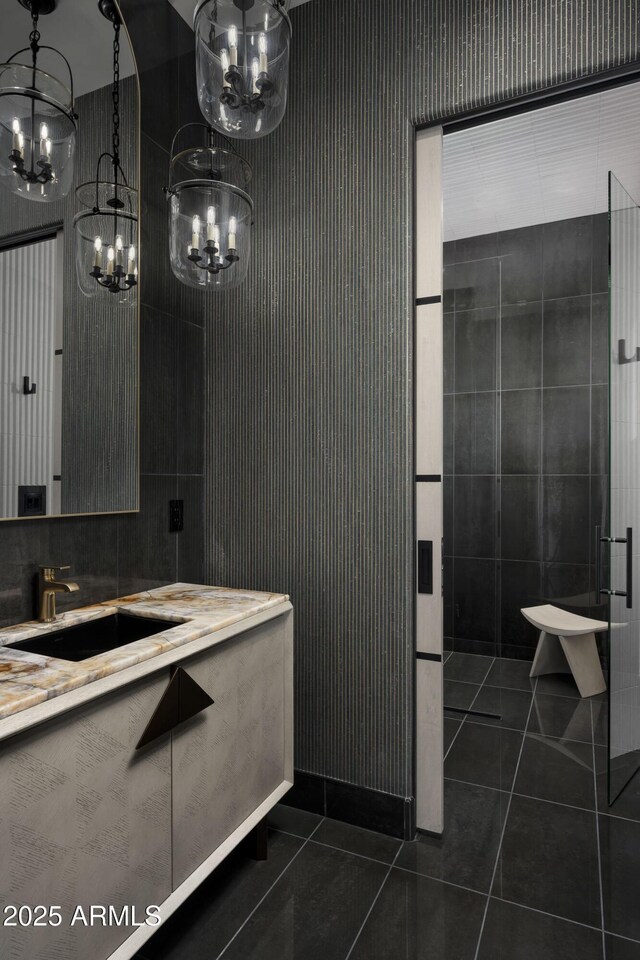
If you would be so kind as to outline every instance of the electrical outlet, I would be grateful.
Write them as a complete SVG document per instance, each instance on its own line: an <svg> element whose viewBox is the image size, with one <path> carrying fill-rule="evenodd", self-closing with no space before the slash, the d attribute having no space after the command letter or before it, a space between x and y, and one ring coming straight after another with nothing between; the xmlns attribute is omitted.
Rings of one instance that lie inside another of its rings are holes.
<svg viewBox="0 0 640 960"><path fill-rule="evenodd" d="M183 500L170 500L170 524L169 528L170 532L181 532L184 527L184 517Z"/></svg>

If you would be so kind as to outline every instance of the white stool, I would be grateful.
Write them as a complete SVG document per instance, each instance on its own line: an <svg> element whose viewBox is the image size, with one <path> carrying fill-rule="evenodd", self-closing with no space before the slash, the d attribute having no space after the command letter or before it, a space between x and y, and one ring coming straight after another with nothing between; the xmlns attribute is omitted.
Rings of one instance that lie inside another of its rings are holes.
<svg viewBox="0 0 640 960"><path fill-rule="evenodd" d="M572 673L582 698L593 696L607 690L598 654L595 633L607 630L608 626L606 622L595 620L571 613L551 605L541 605L536 607L525 608L520 611L528 621L541 630L530 676L534 677L551 673Z"/></svg>

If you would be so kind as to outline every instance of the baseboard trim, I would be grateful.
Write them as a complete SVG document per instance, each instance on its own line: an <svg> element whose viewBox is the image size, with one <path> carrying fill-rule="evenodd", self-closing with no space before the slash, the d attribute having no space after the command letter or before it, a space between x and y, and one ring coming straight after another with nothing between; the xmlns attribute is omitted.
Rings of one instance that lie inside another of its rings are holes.
<svg viewBox="0 0 640 960"><path fill-rule="evenodd" d="M415 819L415 802L413 797L406 798L314 774L296 770L294 774L294 785L283 801L287 805L405 840L412 840L416 834Z"/></svg>

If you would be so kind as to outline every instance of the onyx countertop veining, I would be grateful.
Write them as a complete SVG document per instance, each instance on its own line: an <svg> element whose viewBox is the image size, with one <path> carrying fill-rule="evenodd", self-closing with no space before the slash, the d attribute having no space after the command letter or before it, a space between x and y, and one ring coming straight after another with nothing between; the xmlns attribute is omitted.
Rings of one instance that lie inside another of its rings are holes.
<svg viewBox="0 0 640 960"><path fill-rule="evenodd" d="M165 653L251 617L288 600L287 595L201 585L179 583L63 613L54 623L44 624L34 621L0 629L0 720L4 718ZM56 633L63 629L114 615L119 611L147 618L173 622L168 628L163 622L158 633L75 663L7 646L21 641Z"/></svg>

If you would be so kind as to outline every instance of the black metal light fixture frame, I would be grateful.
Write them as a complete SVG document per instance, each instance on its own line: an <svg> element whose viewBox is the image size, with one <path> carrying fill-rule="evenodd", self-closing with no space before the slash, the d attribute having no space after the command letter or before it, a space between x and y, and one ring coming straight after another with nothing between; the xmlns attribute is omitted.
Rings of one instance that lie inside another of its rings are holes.
<svg viewBox="0 0 640 960"><path fill-rule="evenodd" d="M255 86L257 92L248 92L242 72L237 65L230 64L224 78L230 86L224 87L219 99L225 106L232 110L244 109L254 114L259 112L265 108L265 101L273 95L274 89L273 79L267 71L261 71L253 79L251 87ZM255 0L234 0L235 5L242 13L242 32L244 47L244 64L248 63L246 24L246 12L253 7ZM272 5L287 24L290 36L292 32L291 23L286 8L282 0L272 0Z"/></svg>
<svg viewBox="0 0 640 960"><path fill-rule="evenodd" d="M98 159L96 167L95 190L95 203L91 211L76 215L75 222L79 223L86 217L105 214L113 217L114 228L113 233L115 239L118 235L118 217L125 223L137 223L137 211L124 209L127 205L122 198L123 192L128 199L132 192L120 160L120 68L119 64L121 19L113 0L99 0L98 6L102 14L112 22L114 30L113 51L113 82L112 91L113 113L112 150L103 152ZM137 272L129 272L122 264L117 262L117 255L111 272L105 271L96 263L89 273L99 286L114 294L125 292L138 284ZM113 178L111 183L100 179L101 164L108 158L111 162ZM112 188L111 195L106 201L109 211L104 210L100 202L100 188L108 183ZM137 244L124 243L122 247L137 246Z"/></svg>
<svg viewBox="0 0 640 960"><path fill-rule="evenodd" d="M29 45L15 52L5 63L11 64L23 53L30 52L31 56L32 81L31 87L23 89L22 94L32 100L31 113L32 126L31 133L32 147L30 151L31 158L30 167L25 166L21 150L13 148L9 156L14 171L23 181L33 184L44 184L52 182L56 177L51 163L42 157L34 163L35 153L35 133L34 129L35 105L38 100L53 106L68 117L76 129L78 116L74 107L73 76L69 61L57 48L39 43L41 36L38 28L39 16L51 13L55 8L57 0L19 0L19 4L31 12L32 28L29 38ZM64 63L69 75L69 86L71 107L67 109L39 90L37 86L38 67L37 65L38 55L41 50L48 50L59 56Z"/></svg>
<svg viewBox="0 0 640 960"><path fill-rule="evenodd" d="M222 171L211 164L204 178L174 182L173 178L176 142L182 131L190 127L197 127L205 131L205 144L201 149L203 153L207 152L210 159L214 156L215 138L222 140L225 145L224 149L240 162L248 166L238 153L231 140L207 124L199 123L188 123L179 128L173 137L170 154L169 183L163 190L168 197L178 194L181 190L196 187L206 187L216 184L246 201L253 211L253 201L247 193L235 185L224 181ZM235 247L229 248L224 257L220 257L221 249L216 245L215 240L208 239L201 249L191 246L188 258L198 269L204 270L214 276L234 266L240 259Z"/></svg>
<svg viewBox="0 0 640 960"><path fill-rule="evenodd" d="M286 106L288 78L288 50L293 31L288 12L289 0L223 0L199 0L194 11L194 29L196 33L196 59L199 104L205 120L222 133L242 139L251 139L268 133L279 124ZM286 35L286 43L279 37L275 50L267 51L269 10L274 13L277 30L281 27ZM266 12L265 29L257 27L254 10L258 7ZM238 10L237 27L227 23L230 9ZM226 32L226 45L221 39ZM286 60L281 60L286 50ZM253 44L257 38L258 48ZM235 41L231 40L232 29Z"/></svg>

